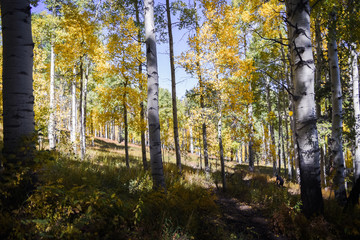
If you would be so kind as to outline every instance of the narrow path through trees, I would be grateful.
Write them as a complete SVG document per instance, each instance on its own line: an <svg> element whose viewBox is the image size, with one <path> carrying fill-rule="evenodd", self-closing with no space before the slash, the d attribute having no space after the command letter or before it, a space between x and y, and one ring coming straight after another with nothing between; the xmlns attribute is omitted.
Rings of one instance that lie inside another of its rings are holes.
<svg viewBox="0 0 360 240"><path fill-rule="evenodd" d="M263 213L261 207L253 206L247 204L239 201L237 199L222 193L221 191L217 191L218 200L216 202L219 207L221 212L221 216L220 221L224 226L223 227L237 237L236 239L250 239L273 240L283 240L288 239L284 237L276 235L271 229L271 221L265 217Z"/></svg>

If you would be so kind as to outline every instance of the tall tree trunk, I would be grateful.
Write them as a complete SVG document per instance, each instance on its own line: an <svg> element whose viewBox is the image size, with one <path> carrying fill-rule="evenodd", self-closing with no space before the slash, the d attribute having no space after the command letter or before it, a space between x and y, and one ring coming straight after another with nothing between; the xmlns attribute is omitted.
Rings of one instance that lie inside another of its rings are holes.
<svg viewBox="0 0 360 240"><path fill-rule="evenodd" d="M287 100L285 96L284 97L284 101L283 108L285 124L285 134L286 148L287 158L286 158L285 158L284 142L282 139L283 151L284 165L284 169L286 169L285 160L285 159L287 159L287 171L289 179L292 179L292 170L291 166L292 158L290 151L289 144L289 135L288 126L289 128L288 119L288 115L286 110L286 106L292 107L291 106L291 96L289 93ZM285 50L283 45L281 45L281 51L283 64L284 72L284 76L287 86L290 87L290 79L291 69L289 74L289 68L287 64ZM282 40L282 35L280 32L280 37Z"/></svg>
<svg viewBox="0 0 360 240"><path fill-rule="evenodd" d="M253 122L252 124L253 118L253 107L251 102L249 105L249 116L250 120L249 129L250 133L249 134L249 147L248 145L249 151L249 171L253 172L254 170L254 157L253 140Z"/></svg>
<svg viewBox="0 0 360 240"><path fill-rule="evenodd" d="M2 30L3 42L3 70L2 74L3 88L3 127L4 143L3 152L4 156L8 162L16 162L22 159L31 159L33 155L33 142L23 142L23 137L30 137L34 132L34 116L33 103L34 105L32 70L33 66L33 48L34 44L32 39L31 24L30 1L24 0L17 0L7 1L1 0L1 7ZM26 147L27 151L21 150L22 147Z"/></svg>
<svg viewBox="0 0 360 240"><path fill-rule="evenodd" d="M315 214L323 212L323 202L320 183L319 149L316 122L315 106L314 87L314 73L315 69L312 51L310 33L310 8L309 1L305 0L286 0L289 27L289 40L292 57L294 65L294 85L295 89L294 94L296 129L296 143L298 147L301 187L301 197L303 205L303 211L306 216L309 217Z"/></svg>
<svg viewBox="0 0 360 240"><path fill-rule="evenodd" d="M70 138L73 148L73 150L75 154L77 153L76 138L77 120L76 101L76 78L77 74L76 67L74 67L73 72L74 75L73 78L71 85L71 92L72 96L71 101L71 121Z"/></svg>
<svg viewBox="0 0 360 240"><path fill-rule="evenodd" d="M171 20L170 5L169 0L166 0L167 23L168 29L169 42L170 60L171 77L172 95L172 103L173 121L174 141L175 145L176 159L176 164L180 172L181 172L181 156L179 144L178 124L177 113L177 109L176 88L176 83L175 72L174 57L173 42L172 25Z"/></svg>
<svg viewBox="0 0 360 240"><path fill-rule="evenodd" d="M243 144L240 145L240 150L239 163L242 164L244 160L243 159Z"/></svg>
<svg viewBox="0 0 360 240"><path fill-rule="evenodd" d="M270 148L270 153L271 161L273 165L273 175L275 175L277 170L276 169L276 162L275 143L275 137L274 130L273 126L272 121L269 114L268 120L269 122L270 139L271 137ZM271 114L272 110L270 95L270 80L268 76L267 79L267 87L266 85L267 91L267 103L268 113Z"/></svg>
<svg viewBox="0 0 360 240"><path fill-rule="evenodd" d="M316 63L315 82L315 91L316 93L320 90L322 81L322 75L321 77L322 67L323 69L322 64L323 55L322 48L323 50L322 43L322 38L321 34L320 21L315 21L315 29L316 49ZM318 119L321 117L320 99L319 98L317 102L316 100L316 115Z"/></svg>
<svg viewBox="0 0 360 240"><path fill-rule="evenodd" d="M285 129L286 139L285 137L286 145L287 159L287 163L288 175L289 179L292 179L293 174L292 173L292 169L291 165L292 159L290 151L289 140L289 128L288 115L287 115L285 106L284 104L284 109L285 125Z"/></svg>
<svg viewBox="0 0 360 240"><path fill-rule="evenodd" d="M360 111L359 90L359 81L358 60L358 55L356 51L356 47L354 43L352 46L351 52L352 56L352 70L353 92L353 100L355 120L355 146L354 167L354 177L355 183L360 176Z"/></svg>
<svg viewBox="0 0 360 240"><path fill-rule="evenodd" d="M54 104L55 100L55 93L54 89L55 81L55 61L54 46L54 42L52 39L51 43L50 56L50 92L49 96L50 100L49 109L49 115L48 130L49 148L50 150L54 150L56 145L55 140L55 108Z"/></svg>
<svg viewBox="0 0 360 240"><path fill-rule="evenodd" d="M294 176L296 180L297 183L300 183L300 173L299 160L299 151L296 139L297 138L296 133L296 118L295 103L295 99L292 95L291 97L289 110L290 108L293 114L290 117L290 128L292 133L293 153L294 161L293 159L293 164L295 168L294 171ZM287 58L289 63L290 75L289 73L290 77L288 84L288 85L293 93L295 92L295 85L294 87L295 79L295 73L294 69L295 63L295 56L296 55L292 54L292 51L289 45L289 51L288 49ZM291 37L291 33L290 28L294 27L287 20L287 26L288 30L287 35L289 40ZM288 5L289 0L287 0L286 3Z"/></svg>
<svg viewBox="0 0 360 240"><path fill-rule="evenodd" d="M222 180L223 188L224 193L226 190L226 183L225 170L224 153L222 139L222 112L221 99L220 101L220 111L219 109L220 114L218 124L218 132L219 150L220 155L221 171Z"/></svg>
<svg viewBox="0 0 360 240"><path fill-rule="evenodd" d="M144 0L145 16L145 35L147 59L148 88L148 116L150 144L150 154L152 175L155 188L165 188L165 182L163 170L163 166L161 152L160 127L159 116L158 93L159 93L158 82L157 52L156 51L155 29L154 22L154 0Z"/></svg>
<svg viewBox="0 0 360 240"><path fill-rule="evenodd" d="M192 126L190 126L189 134L190 140L190 153L192 153L193 155L194 151L193 138L193 135Z"/></svg>
<svg viewBox="0 0 360 240"><path fill-rule="evenodd" d="M141 145L142 159L144 170L148 170L148 166L146 156L146 144L145 133L146 127L145 122L144 103L141 97L140 107L140 111L141 137ZM142 62L140 62L138 66L138 72L140 77L141 75L141 79L139 85L139 89L142 94L144 87L144 83L142 80ZM140 1L136 0L134 2L136 17L136 21L140 26L140 19L139 6L139 2ZM139 26L138 35L138 42L140 43L142 42L141 33L141 29Z"/></svg>
<svg viewBox="0 0 360 240"><path fill-rule="evenodd" d="M125 90L125 94L123 96L123 110L124 126L125 138L124 136L125 143L124 141L125 147L125 157L126 167L129 168L130 168L129 162L129 158L128 141L128 125L127 102L127 90ZM124 87L127 88L127 82Z"/></svg>
<svg viewBox="0 0 360 240"><path fill-rule="evenodd" d="M87 93L88 73L89 70L87 65L85 71L83 70L83 66L81 66L81 79L82 77L81 86L81 95L80 99L81 105L80 103L81 111L81 117L80 119L81 123L80 130L81 128L80 135L80 141L81 155L81 159L84 160L86 153L86 114L87 106L86 102L87 98Z"/></svg>
<svg viewBox="0 0 360 240"><path fill-rule="evenodd" d="M315 96L320 96L317 94L321 88L322 79L323 57L323 51L321 31L320 25L320 21L315 21L315 29L316 51L316 62L315 83ZM325 180L324 163L325 154L322 147L320 147L320 158L321 180L321 185L325 187ZM319 97L316 97L317 101L316 102L316 115L318 120L321 119L321 108L320 104L321 100Z"/></svg>
<svg viewBox="0 0 360 240"><path fill-rule="evenodd" d="M205 109L204 96L205 93L204 84L201 71L201 65L199 61L196 61L196 70L198 78L200 90L200 106L203 112L204 112ZM204 121L202 125L203 143L204 158L205 172L208 174L210 170L208 160L208 154L207 133L207 127L205 122ZM196 32L196 36L200 36L200 29L198 21L197 7L196 0L194 0L195 18ZM200 55L200 47L197 40L196 42L196 55Z"/></svg>
<svg viewBox="0 0 360 240"><path fill-rule="evenodd" d="M342 204L344 204L346 200L346 193L344 181L344 170L345 164L343 155L342 144L342 115L343 117L342 108L342 94L340 78L340 73L337 48L336 37L335 22L336 24L335 15L334 11L331 15L331 25L329 28L329 37L330 39L328 43L329 60L330 70L331 83L332 97L332 127L331 146L330 144L331 152L331 158L335 168L336 172L334 178L335 194L335 198Z"/></svg>
<svg viewBox="0 0 360 240"><path fill-rule="evenodd" d="M279 123L278 136L278 174L281 175L281 159L282 161L281 153L281 149L282 143L281 145L282 135L282 123L281 110L280 103L281 105L280 94L280 88L279 86L278 93L278 119Z"/></svg>
<svg viewBox="0 0 360 240"><path fill-rule="evenodd" d="M244 161L245 163L249 161L248 156L248 146L246 143L244 147L245 148Z"/></svg>

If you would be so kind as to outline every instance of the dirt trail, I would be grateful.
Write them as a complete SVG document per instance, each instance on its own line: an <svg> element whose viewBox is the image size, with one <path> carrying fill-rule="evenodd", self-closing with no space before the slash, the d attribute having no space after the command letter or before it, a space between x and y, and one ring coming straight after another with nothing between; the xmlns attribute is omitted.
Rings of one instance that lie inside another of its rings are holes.
<svg viewBox="0 0 360 240"><path fill-rule="evenodd" d="M217 192L218 200L216 201L221 211L222 215L221 219L223 226L226 230L234 235L235 239L243 239L280 240L286 240L286 238L282 236L275 235L271 230L270 225L270 221L262 216L261 209L256 208L238 201L237 199L229 197L221 193Z"/></svg>

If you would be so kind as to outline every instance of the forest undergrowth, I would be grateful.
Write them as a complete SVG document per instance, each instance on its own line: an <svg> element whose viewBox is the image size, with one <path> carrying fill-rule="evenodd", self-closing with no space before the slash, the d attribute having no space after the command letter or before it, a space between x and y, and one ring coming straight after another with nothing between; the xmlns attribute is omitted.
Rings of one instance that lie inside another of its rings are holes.
<svg viewBox="0 0 360 240"><path fill-rule="evenodd" d="M70 148L62 147L63 151L53 152L38 150L33 163L25 163L10 170L1 173L0 238L5 239L264 239L264 235L271 239L358 239L360 226L360 211L358 206L354 211L346 213L331 199L325 201L325 211L323 216L307 219L301 214L301 203L299 195L289 193L289 188L296 188L295 184L287 181L283 189L275 185L270 168L257 167L255 173L247 172L247 165L236 165L232 162L228 162L227 191L223 192L220 183L220 174L215 168L209 176L199 169L190 166L196 165L193 158L189 157L188 166L183 166L182 174L178 173L173 157L168 153L168 161L164 161L164 170L166 182L166 192L153 190L152 181L149 171L144 171L139 156L140 148L131 146L130 169L126 168L121 145L96 139L95 147L89 149L88 156L85 161L75 158L71 152ZM273 234L267 235L261 234L262 228L254 219L262 219L263 225ZM238 206L239 211L231 211L231 205ZM252 209L245 213L244 209Z"/></svg>

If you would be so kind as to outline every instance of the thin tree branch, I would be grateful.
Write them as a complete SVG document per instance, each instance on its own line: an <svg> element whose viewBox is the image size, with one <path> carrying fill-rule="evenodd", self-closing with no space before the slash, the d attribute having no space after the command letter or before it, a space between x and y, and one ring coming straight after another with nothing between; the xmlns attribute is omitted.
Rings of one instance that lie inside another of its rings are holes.
<svg viewBox="0 0 360 240"><path fill-rule="evenodd" d="M283 84L274 78L267 72L263 70L260 70L260 72L264 73L266 75L274 81L279 85L281 85L288 93L290 95L293 97L295 97L294 95L287 86Z"/></svg>
<svg viewBox="0 0 360 240"><path fill-rule="evenodd" d="M260 38L268 41L272 41L276 43L278 43L284 46L290 46L287 44L285 44L281 41L276 39L272 39L264 37L259 33L255 30L254 31Z"/></svg>

